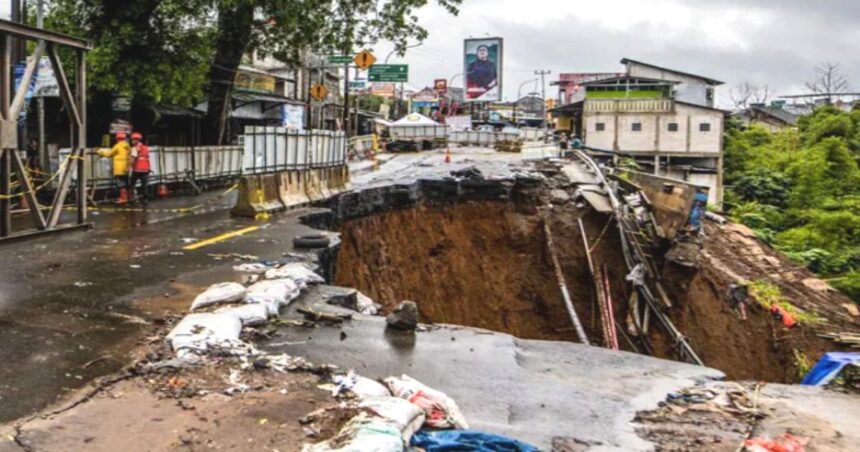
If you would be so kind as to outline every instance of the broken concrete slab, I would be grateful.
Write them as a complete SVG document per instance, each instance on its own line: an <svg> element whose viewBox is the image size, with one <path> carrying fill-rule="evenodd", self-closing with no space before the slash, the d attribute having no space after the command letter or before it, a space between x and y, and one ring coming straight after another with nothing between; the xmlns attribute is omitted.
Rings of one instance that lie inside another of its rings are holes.
<svg viewBox="0 0 860 452"><path fill-rule="evenodd" d="M403 373L419 376L424 383L446 393L457 401L472 428L513 437L549 450L555 437L574 438L610 449L647 450L650 445L638 437L630 424L636 411L655 407L670 392L703 381L721 378L723 374L717 370L566 342L520 340L509 335L456 326L435 326L416 334L386 330L384 318L358 315L338 328L324 327L311 329L289 326L280 328L280 343L274 346L260 345L269 351L306 357L310 359L356 369L369 378L382 378ZM342 331L350 339L341 341Z"/></svg>

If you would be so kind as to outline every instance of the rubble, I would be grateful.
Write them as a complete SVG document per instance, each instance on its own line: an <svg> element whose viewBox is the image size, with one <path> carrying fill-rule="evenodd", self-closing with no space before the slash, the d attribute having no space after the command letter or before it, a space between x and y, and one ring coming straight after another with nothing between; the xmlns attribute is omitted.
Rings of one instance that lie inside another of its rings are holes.
<svg viewBox="0 0 860 452"><path fill-rule="evenodd" d="M416 304L412 301L407 300L398 305L386 318L386 322L388 327L400 330L410 331L414 331L418 324L418 309Z"/></svg>

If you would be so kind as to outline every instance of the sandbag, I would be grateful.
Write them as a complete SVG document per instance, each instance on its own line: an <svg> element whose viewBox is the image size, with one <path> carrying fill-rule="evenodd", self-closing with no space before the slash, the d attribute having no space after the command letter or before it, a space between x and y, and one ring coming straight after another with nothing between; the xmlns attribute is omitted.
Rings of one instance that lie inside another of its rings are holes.
<svg viewBox="0 0 860 452"><path fill-rule="evenodd" d="M369 297L362 293L363 292L358 291L356 295L356 311L366 315L376 315L378 312L380 306L376 303Z"/></svg>
<svg viewBox="0 0 860 452"><path fill-rule="evenodd" d="M265 324L267 322L269 315L269 310L267 306L263 304L245 304L247 305L226 307L217 310L216 313L223 313L235 316L239 319L243 326L256 326Z"/></svg>
<svg viewBox="0 0 860 452"><path fill-rule="evenodd" d="M425 420L424 412L417 406L403 399L396 397L386 396L388 397L373 397L364 399L359 403L359 407L367 409L379 416L396 424L400 430L404 443L409 444L412 435L421 428Z"/></svg>
<svg viewBox="0 0 860 452"><path fill-rule="evenodd" d="M262 274L271 268L271 266L257 262L252 263L245 263L238 265L233 266L233 270L237 272L243 273L256 274Z"/></svg>
<svg viewBox="0 0 860 452"><path fill-rule="evenodd" d="M175 352L185 351L198 352L202 353L208 351L210 347L217 346L230 348L237 342L242 328L242 323L236 316L224 313L198 313L190 314L181 320L166 337Z"/></svg>
<svg viewBox="0 0 860 452"><path fill-rule="evenodd" d="M386 386L374 380L361 376L350 370L347 375L338 375L333 378L336 385L332 395L336 396L344 391L349 390L359 398L378 397L388 397L392 396Z"/></svg>
<svg viewBox="0 0 860 452"><path fill-rule="evenodd" d="M270 269L266 271L264 277L267 279L291 279L301 288L305 288L308 284L323 283L324 279L319 275L307 264L297 262L286 264L278 268Z"/></svg>
<svg viewBox="0 0 860 452"><path fill-rule="evenodd" d="M461 429L467 429L468 425L455 401L442 392L435 390L404 374L400 378L392 377L386 378L384 382L393 395L404 399L416 405L424 411L426 417L425 424L430 427L444 429L452 428Z"/></svg>
<svg viewBox="0 0 860 452"><path fill-rule="evenodd" d="M433 431L422 430L414 434L411 439L411 446L422 449L428 452L455 451L487 451L510 452L538 452L537 448L528 444L500 435L474 431L455 430Z"/></svg>
<svg viewBox="0 0 860 452"><path fill-rule="evenodd" d="M241 284L234 282L221 283L213 284L202 293L195 298L191 306L191 311L210 305L224 303L232 303L241 301L245 297L246 289Z"/></svg>
<svg viewBox="0 0 860 452"><path fill-rule="evenodd" d="M402 452L405 448L400 431L394 423L380 417L372 416L367 413L363 412L352 418L332 439L312 445L304 445L301 452Z"/></svg>
<svg viewBox="0 0 860 452"><path fill-rule="evenodd" d="M249 304L261 304L267 307L268 313L271 316L277 315L281 307L286 305L296 297L298 296L299 291L295 284L290 280L264 280L251 285L247 290L245 298L245 302Z"/></svg>

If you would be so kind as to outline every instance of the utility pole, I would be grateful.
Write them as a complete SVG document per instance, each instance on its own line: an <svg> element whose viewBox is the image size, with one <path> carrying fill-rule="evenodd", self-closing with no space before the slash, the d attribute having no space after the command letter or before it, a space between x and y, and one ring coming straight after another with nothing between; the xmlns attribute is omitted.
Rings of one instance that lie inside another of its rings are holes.
<svg viewBox="0 0 860 452"><path fill-rule="evenodd" d="M551 74L551 71L547 70L540 70L534 72L535 75L539 75L541 80L541 101L542 109L541 107L542 115L542 128L545 129L547 128L546 114L545 89L545 75Z"/></svg>

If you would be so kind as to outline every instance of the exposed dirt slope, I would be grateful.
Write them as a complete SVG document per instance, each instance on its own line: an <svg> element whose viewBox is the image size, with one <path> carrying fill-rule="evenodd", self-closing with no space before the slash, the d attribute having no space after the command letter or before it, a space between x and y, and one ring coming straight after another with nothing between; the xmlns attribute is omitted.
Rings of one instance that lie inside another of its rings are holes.
<svg viewBox="0 0 860 452"><path fill-rule="evenodd" d="M336 284L358 288L389 310L405 299L417 301L422 321L459 324L509 332L519 337L535 339L575 340L575 336L551 269L538 217L518 214L511 204L496 202L472 202L448 207L420 207L389 212L348 222L342 229L342 244L338 256Z"/></svg>

